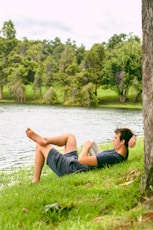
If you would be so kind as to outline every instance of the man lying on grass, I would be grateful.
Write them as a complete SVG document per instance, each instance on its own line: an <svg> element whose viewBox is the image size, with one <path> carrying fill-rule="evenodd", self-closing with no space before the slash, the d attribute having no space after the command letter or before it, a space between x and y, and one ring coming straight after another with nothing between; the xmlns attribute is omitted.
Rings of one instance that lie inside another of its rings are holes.
<svg viewBox="0 0 153 230"><path fill-rule="evenodd" d="M106 166L111 165L122 162L128 159L128 154L129 152L128 147L134 147L136 143L136 138L134 134L130 129L126 128L115 129L115 134L113 140L114 149L110 150L102 151L96 155L92 155L89 153L94 145L93 141L88 140L84 143L83 148L79 156L78 157L76 138L73 134L69 133L63 134L63 135L47 137L43 137L39 135L29 128L26 131L26 135L36 143L35 157L34 174L33 178L32 183L36 183L40 181L41 173L45 160L47 165L59 176L62 176L66 174L70 174L81 171L88 171L92 169L98 168L102 168ZM51 145L64 146L64 153L62 154Z"/></svg>

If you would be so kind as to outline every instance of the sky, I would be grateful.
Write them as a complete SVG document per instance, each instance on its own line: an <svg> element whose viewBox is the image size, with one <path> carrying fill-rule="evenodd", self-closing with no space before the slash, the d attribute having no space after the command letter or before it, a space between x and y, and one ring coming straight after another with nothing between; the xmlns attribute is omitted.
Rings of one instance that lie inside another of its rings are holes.
<svg viewBox="0 0 153 230"><path fill-rule="evenodd" d="M95 43L107 42L114 34L120 35L119 34L123 33L127 34L132 33L142 39L141 16L141 0L66 0L0 0L0 30L5 21L11 20L14 24L16 31L16 35L17 39L22 39L25 37L30 40L53 40L58 36L64 44L69 39L75 42L78 47L82 45L89 49Z"/></svg>

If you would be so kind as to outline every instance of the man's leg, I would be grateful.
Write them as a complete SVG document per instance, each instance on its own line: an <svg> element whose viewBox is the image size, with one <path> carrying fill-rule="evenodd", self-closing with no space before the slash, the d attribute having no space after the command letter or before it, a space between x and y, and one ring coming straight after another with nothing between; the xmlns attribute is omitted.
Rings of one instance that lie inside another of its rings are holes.
<svg viewBox="0 0 153 230"><path fill-rule="evenodd" d="M38 144L42 146L46 146L46 145L50 144L58 146L64 146L64 154L67 153L78 150L77 149L77 145L76 138L73 134L69 133L62 134L62 135L47 137L43 137L38 134L32 130L28 128L26 131L27 136L31 139Z"/></svg>
<svg viewBox="0 0 153 230"><path fill-rule="evenodd" d="M32 130L31 129L27 129L26 132L27 136L35 142L37 143L35 153L35 159L34 174L32 182L35 183L39 182L40 180L41 173L45 160L46 159L47 159L49 151L51 150L52 146L51 144L59 146L64 146L64 154L74 151L78 150L77 149L76 139L74 135L70 133L67 133L62 135L51 137L43 137L39 135Z"/></svg>
<svg viewBox="0 0 153 230"><path fill-rule="evenodd" d="M34 171L33 180L32 178L32 183L36 183L40 181L41 174L43 166L44 166L45 160L47 158L48 154L51 149L51 146L50 145L42 146L38 145L40 144L36 144L35 153Z"/></svg>

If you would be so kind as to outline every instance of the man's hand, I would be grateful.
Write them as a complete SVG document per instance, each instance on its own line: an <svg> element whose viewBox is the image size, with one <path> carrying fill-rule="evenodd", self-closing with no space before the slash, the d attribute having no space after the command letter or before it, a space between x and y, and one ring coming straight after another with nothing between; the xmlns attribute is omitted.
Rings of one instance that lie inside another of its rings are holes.
<svg viewBox="0 0 153 230"><path fill-rule="evenodd" d="M89 141L84 142L83 147L84 149L88 149L86 150L88 151L92 145L93 141L87 140Z"/></svg>
<svg viewBox="0 0 153 230"><path fill-rule="evenodd" d="M130 139L128 143L128 146L132 148L135 147L136 143L136 136L134 134Z"/></svg>
<svg viewBox="0 0 153 230"><path fill-rule="evenodd" d="M96 156L90 156L88 155L89 151L90 147L91 148L93 141L89 140L85 142L84 141L83 148L83 149L80 154L78 158L78 162L81 164L84 164L90 166L97 166L98 164Z"/></svg>

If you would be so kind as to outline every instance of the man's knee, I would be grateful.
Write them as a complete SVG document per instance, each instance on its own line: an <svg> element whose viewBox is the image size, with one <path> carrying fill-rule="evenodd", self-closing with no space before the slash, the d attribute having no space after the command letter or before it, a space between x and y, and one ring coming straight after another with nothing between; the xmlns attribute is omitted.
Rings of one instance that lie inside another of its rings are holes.
<svg viewBox="0 0 153 230"><path fill-rule="evenodd" d="M74 151L77 149L76 139L75 135L71 133L67 133L67 140L65 146L65 152L69 152Z"/></svg>
<svg viewBox="0 0 153 230"><path fill-rule="evenodd" d="M68 140L72 140L71 141L73 140L76 141L76 138L74 134L72 133L67 133L68 139Z"/></svg>

